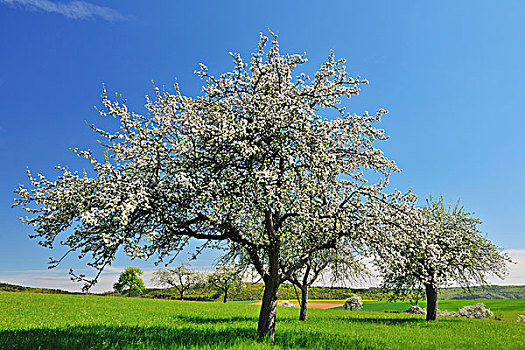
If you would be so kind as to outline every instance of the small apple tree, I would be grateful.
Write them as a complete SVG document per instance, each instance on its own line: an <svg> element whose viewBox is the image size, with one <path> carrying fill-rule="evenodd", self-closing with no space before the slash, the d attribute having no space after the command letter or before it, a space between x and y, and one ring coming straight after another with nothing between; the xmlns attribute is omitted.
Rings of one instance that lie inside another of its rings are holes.
<svg viewBox="0 0 525 350"><path fill-rule="evenodd" d="M196 271L188 265L184 263L174 268L160 269L154 272L152 279L152 283L159 286L167 286L175 288L179 292L180 296L180 300L184 300L184 293L189 289L199 284L202 280L201 275Z"/></svg>
<svg viewBox="0 0 525 350"><path fill-rule="evenodd" d="M300 308L299 320L305 321L307 317L308 293L309 288L319 280L328 281L332 283L340 283L355 280L366 273L364 264L355 250L352 249L349 243L341 241L338 247L321 251L314 252L306 262L303 268L298 270L291 274L289 281L300 290L301 295L299 300Z"/></svg>
<svg viewBox="0 0 525 350"><path fill-rule="evenodd" d="M507 255L501 252L491 241L484 237L478 227L481 222L460 206L444 205L442 197L435 201L431 197L424 208L416 208L410 213L391 213L392 217L397 216L397 225L391 226L384 236L374 236L383 240L376 247L376 256L374 261L382 276L384 287L398 292L417 289L420 285L424 286L427 300L427 320L437 320L438 287L454 281L467 289L471 283L487 285L486 277L491 273L503 279L506 272L506 265L510 260Z"/></svg>
<svg viewBox="0 0 525 350"><path fill-rule="evenodd" d="M223 291L224 295L223 302L226 303L230 292L237 289L241 288L242 284L243 271L239 266L226 264L227 263L219 263L215 268L213 272L209 274L207 279L208 283L219 289Z"/></svg>

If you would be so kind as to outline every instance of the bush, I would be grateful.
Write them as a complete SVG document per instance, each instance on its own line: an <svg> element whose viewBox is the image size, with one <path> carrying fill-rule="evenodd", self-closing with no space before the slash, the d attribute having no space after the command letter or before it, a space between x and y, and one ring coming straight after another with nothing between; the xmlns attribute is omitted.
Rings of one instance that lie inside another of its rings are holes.
<svg viewBox="0 0 525 350"><path fill-rule="evenodd" d="M362 300L360 296L354 294L350 296L350 297L346 299L343 305L343 309L346 310L361 310L363 305Z"/></svg>
<svg viewBox="0 0 525 350"><path fill-rule="evenodd" d="M520 315L519 313L517 322L525 322L525 315Z"/></svg>
<svg viewBox="0 0 525 350"><path fill-rule="evenodd" d="M458 315L459 317L470 318L474 319L493 318L494 316L490 309L485 308L485 305L482 303L477 303L479 304L466 306L460 309L459 308Z"/></svg>
<svg viewBox="0 0 525 350"><path fill-rule="evenodd" d="M426 310L423 308L417 305L413 305L405 312L411 314L426 315Z"/></svg>
<svg viewBox="0 0 525 350"><path fill-rule="evenodd" d="M439 311L438 314L439 317L460 317L458 313L446 311Z"/></svg>
<svg viewBox="0 0 525 350"><path fill-rule="evenodd" d="M295 307L295 305L287 300L284 300L282 301L277 304L278 306L287 307Z"/></svg>

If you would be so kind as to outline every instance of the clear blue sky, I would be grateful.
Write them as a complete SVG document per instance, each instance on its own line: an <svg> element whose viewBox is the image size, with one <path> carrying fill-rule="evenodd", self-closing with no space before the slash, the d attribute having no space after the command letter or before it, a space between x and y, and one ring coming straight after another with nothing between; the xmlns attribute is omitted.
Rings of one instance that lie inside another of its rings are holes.
<svg viewBox="0 0 525 350"><path fill-rule="evenodd" d="M84 122L112 127L111 122L101 119L92 107L99 106L102 82L111 93L120 92L138 112L143 112L144 95L152 92L151 80L160 85L171 86L176 77L185 94L195 96L199 91L201 81L192 74L200 61L207 64L211 71L218 74L232 68L228 51L239 52L247 57L257 44L258 34L269 27L279 34L282 52L301 53L306 51L310 61L307 69L314 71L333 48L337 57L347 58L350 73L364 76L371 82L348 106L354 112L387 108L390 112L383 125L391 139L380 146L404 171L392 178L392 187L403 189L413 188L422 200L430 194L443 194L447 200L461 199L462 203L484 221L482 228L496 244L519 255L525 252L524 158L525 152L523 105L525 98L525 2L517 0L497 1L273 1L138 1L0 0L0 250L0 281L47 286L67 283L67 273L58 271L30 284L28 275L44 270L50 253L28 238L29 230L17 220L21 210L10 208L18 183L27 184L24 167L54 177L53 165L60 164L81 170L89 165L69 152L70 147L96 148L95 137ZM212 258L209 254L194 264L203 267L210 266ZM83 266L70 258L62 267ZM124 267L130 263L121 258L115 265ZM152 269L152 262L134 264Z"/></svg>

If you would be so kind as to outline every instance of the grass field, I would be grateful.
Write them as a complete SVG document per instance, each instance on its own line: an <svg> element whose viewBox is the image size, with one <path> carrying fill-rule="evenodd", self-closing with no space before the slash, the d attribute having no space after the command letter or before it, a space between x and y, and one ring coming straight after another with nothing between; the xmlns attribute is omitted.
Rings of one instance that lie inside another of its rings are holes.
<svg viewBox="0 0 525 350"><path fill-rule="evenodd" d="M508 321L515 322L518 318L518 314L525 314L525 299L500 299L496 300L438 300L438 306L439 310L453 311L457 311L462 307L468 305L472 305L480 302L484 303L486 307L492 310L496 316L500 317L504 321ZM394 302L396 303L381 301L363 301L363 311L383 311L387 310L404 312L412 305L408 302ZM419 305L424 308L426 307L426 302L419 302Z"/></svg>
<svg viewBox="0 0 525 350"><path fill-rule="evenodd" d="M425 322L422 316L379 312L398 304L387 304L383 302L365 302L365 309L377 311L350 312L338 309L319 310L310 309L307 322L298 322L298 308L279 308L275 344L257 343L255 337L259 307L248 302L238 302L225 304L209 302L186 302L132 298L66 295L54 295L1 292L0 297L0 349L198 349L266 349L273 348L365 349L525 349L525 324L510 319L510 315L525 310L525 300L493 300L485 303L495 311L507 313L507 321L469 320L448 318L435 322ZM440 301L441 307L452 311L460 307L459 303L473 303L473 301Z"/></svg>

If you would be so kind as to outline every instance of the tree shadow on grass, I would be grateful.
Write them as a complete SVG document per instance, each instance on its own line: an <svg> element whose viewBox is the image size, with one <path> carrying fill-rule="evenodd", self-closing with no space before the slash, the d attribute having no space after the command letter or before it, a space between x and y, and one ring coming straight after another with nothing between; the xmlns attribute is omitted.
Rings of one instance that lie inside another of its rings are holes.
<svg viewBox="0 0 525 350"><path fill-rule="evenodd" d="M339 319L344 322L366 323L370 323L390 325L402 324L413 323L432 324L437 322L441 323L445 322L450 323L458 322L461 320L455 319L451 319L449 318L437 321L426 321L424 317L420 318L407 317L401 318L382 318L366 317L344 318Z"/></svg>
<svg viewBox="0 0 525 350"><path fill-rule="evenodd" d="M186 348L208 346L212 348L226 346L233 346L238 340L255 340L255 329L239 327L232 327L224 329L216 329L212 326L208 327L194 327L186 325L182 327L148 327L90 325L88 326L73 326L53 329L49 328L37 328L28 330L6 331L0 331L0 349L120 349L146 348L157 349L163 349Z"/></svg>
<svg viewBox="0 0 525 350"><path fill-rule="evenodd" d="M258 319L257 317L249 316L244 316L222 317L223 318L215 317L189 316L184 316L181 315L173 317L174 318L183 321L184 323L203 324L231 323L246 322L257 323Z"/></svg>
<svg viewBox="0 0 525 350"><path fill-rule="evenodd" d="M341 321L350 322L363 323L385 324L390 325L410 323L417 323L426 322L422 319L414 318L380 318L366 317L360 318L342 318Z"/></svg>
<svg viewBox="0 0 525 350"><path fill-rule="evenodd" d="M79 326L73 326L58 328L37 328L26 330L8 330L0 331L0 349L54 349L58 350L67 349L148 349L208 348L212 349L221 348L250 348L256 346L256 324L245 326L234 324L228 327L216 327L216 322L211 322L209 327L198 325L194 326L188 325L169 327L114 326L97 325ZM339 348L356 349L383 349L383 345L371 344L365 339L353 339L338 337L320 332L311 332L299 329L295 330L277 330L275 344L282 348L315 349L335 349Z"/></svg>

